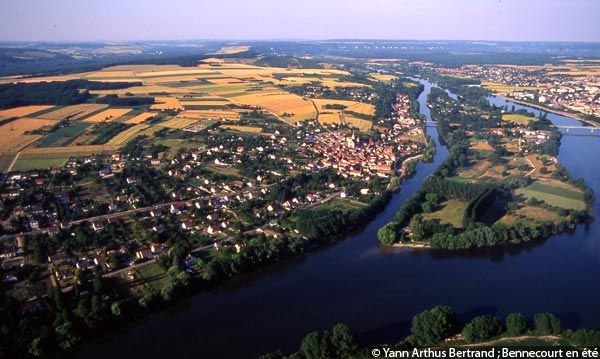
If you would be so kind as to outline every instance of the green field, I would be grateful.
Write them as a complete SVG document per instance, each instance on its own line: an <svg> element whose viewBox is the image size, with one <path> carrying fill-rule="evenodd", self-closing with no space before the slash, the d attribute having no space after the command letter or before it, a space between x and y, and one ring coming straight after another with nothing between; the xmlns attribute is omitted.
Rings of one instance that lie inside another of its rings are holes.
<svg viewBox="0 0 600 359"><path fill-rule="evenodd" d="M16 155L16 153L4 153L0 154L0 172L6 172L8 169L13 160Z"/></svg>
<svg viewBox="0 0 600 359"><path fill-rule="evenodd" d="M43 154L39 155L20 155L14 165L12 169L14 171L24 171L38 169L46 169L56 167L64 166L71 156L63 154Z"/></svg>
<svg viewBox="0 0 600 359"><path fill-rule="evenodd" d="M156 261L154 263L138 268L138 273L151 288L156 291L159 291L168 283L169 279L166 273L160 265Z"/></svg>
<svg viewBox="0 0 600 359"><path fill-rule="evenodd" d="M455 200L450 200L441 204L441 208L437 211L430 213L423 213L423 220L439 220L441 224L450 224L456 228L463 228L463 219L465 210L469 203Z"/></svg>
<svg viewBox="0 0 600 359"><path fill-rule="evenodd" d="M583 195L581 192L572 191L567 189L544 184L539 182L536 182L527 187L518 189L515 193L523 195L528 198L535 198L543 201L550 205L563 208L581 210L585 209L585 205Z"/></svg>
<svg viewBox="0 0 600 359"><path fill-rule="evenodd" d="M91 125L91 123L83 122L74 122L70 126L61 128L49 134L42 139L39 143L37 147L58 147L63 146L78 136L85 131L85 129Z"/></svg>

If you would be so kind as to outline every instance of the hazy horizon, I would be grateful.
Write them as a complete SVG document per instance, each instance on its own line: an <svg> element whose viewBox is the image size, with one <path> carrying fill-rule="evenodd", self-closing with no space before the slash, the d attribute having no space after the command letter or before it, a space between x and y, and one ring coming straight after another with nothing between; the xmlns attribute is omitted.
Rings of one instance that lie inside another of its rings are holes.
<svg viewBox="0 0 600 359"><path fill-rule="evenodd" d="M474 41L509 41L600 42L600 26L596 25L596 14L600 13L600 2L593 0L455 0L451 1L435 0L336 0L322 1L313 6L307 1L258 0L251 2L237 0L203 3L190 0L172 0L167 2L155 0L108 0L101 2L84 2L72 0L39 1L24 0L0 4L5 19L0 25L0 41L91 42L217 40L324 40L347 39L357 40Z"/></svg>

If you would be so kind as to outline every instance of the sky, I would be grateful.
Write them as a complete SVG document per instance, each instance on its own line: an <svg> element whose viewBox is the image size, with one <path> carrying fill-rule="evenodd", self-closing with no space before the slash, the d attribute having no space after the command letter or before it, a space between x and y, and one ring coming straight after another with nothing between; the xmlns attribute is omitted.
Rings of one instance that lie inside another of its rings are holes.
<svg viewBox="0 0 600 359"><path fill-rule="evenodd" d="M384 39L447 40L567 41L600 41L600 0L301 0L80 0L0 0L0 41L103 41L215 39L248 40L271 39Z"/></svg>

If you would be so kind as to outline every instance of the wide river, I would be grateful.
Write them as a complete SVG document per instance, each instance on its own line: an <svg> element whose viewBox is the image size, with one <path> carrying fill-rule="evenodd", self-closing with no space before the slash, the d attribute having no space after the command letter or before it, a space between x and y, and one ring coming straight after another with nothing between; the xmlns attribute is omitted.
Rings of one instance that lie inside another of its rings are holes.
<svg viewBox="0 0 600 359"><path fill-rule="evenodd" d="M331 246L228 281L215 290L195 295L167 310L151 315L120 330L80 346L69 357L85 359L118 357L145 358L255 358L260 354L280 348L285 352L296 350L305 334L314 330L328 329L338 322L345 322L355 329L362 345L395 341L408 334L410 317L423 310L439 304L451 305L463 320L484 312L501 316L514 311L531 314L543 311L554 312L569 326L600 327L600 288L598 281L600 262L600 221L578 226L575 232L524 245L455 253L427 250L383 249L378 246L376 231L393 217L403 201L418 189L423 179L434 171L447 156L447 149L439 144L433 163L418 163L416 176L404 182L401 191L394 195L386 209L362 229ZM583 177L595 193L600 193L600 160L594 158L600 151L600 137L563 136L559 159L574 177ZM426 87L419 99L422 112L429 118L426 98L432 84L423 81ZM558 124L578 124L580 122L551 113L548 118ZM497 97L489 99L497 105L514 105ZM436 128L428 128L429 133L437 140ZM515 105L537 113L536 109Z"/></svg>

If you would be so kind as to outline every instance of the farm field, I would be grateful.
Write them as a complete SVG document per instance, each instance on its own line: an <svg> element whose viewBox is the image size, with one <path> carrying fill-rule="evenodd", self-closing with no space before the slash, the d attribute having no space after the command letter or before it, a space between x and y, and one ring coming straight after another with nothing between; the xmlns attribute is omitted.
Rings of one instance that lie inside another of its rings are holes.
<svg viewBox="0 0 600 359"><path fill-rule="evenodd" d="M186 110L178 115L177 118L202 119L223 119L235 121L235 120L239 120L240 115L239 112L228 110Z"/></svg>
<svg viewBox="0 0 600 359"><path fill-rule="evenodd" d="M0 173L4 173L8 170L16 155L16 153L14 152L6 152L0 154Z"/></svg>
<svg viewBox="0 0 600 359"><path fill-rule="evenodd" d="M585 209L585 204L583 200L583 194L574 190L548 185L537 181L527 187L517 189L516 193L524 196L527 198L535 198L543 201L550 205L563 208L581 210Z"/></svg>
<svg viewBox="0 0 600 359"><path fill-rule="evenodd" d="M352 112L367 116L374 116L375 114L375 109L373 105L358 102L354 105L347 108L344 111Z"/></svg>
<svg viewBox="0 0 600 359"><path fill-rule="evenodd" d="M170 120L157 124L157 126L160 126L173 129L181 129L189 126L194 124L198 122L199 121L195 119L179 118L175 118Z"/></svg>
<svg viewBox="0 0 600 359"><path fill-rule="evenodd" d="M53 108L55 106L43 105L34 105L30 106L24 106L0 111L0 120L2 120L17 117L23 117Z"/></svg>
<svg viewBox="0 0 600 359"><path fill-rule="evenodd" d="M85 122L96 123L94 122L114 121L132 111L132 109L109 109L93 115L89 117L84 120Z"/></svg>
<svg viewBox="0 0 600 359"><path fill-rule="evenodd" d="M335 113L333 112L324 112L319 114L318 119L319 123L323 125L338 124L342 124L341 115L340 117L340 112Z"/></svg>
<svg viewBox="0 0 600 359"><path fill-rule="evenodd" d="M160 96L159 97L155 97L155 104L151 105L150 108L152 110L182 110L184 109L177 98L172 97L168 97Z"/></svg>
<svg viewBox="0 0 600 359"><path fill-rule="evenodd" d="M516 91L539 90L542 88L538 87L521 87L509 85L487 81L482 81L482 85L483 87L488 89L493 92L498 93L510 93Z"/></svg>
<svg viewBox="0 0 600 359"><path fill-rule="evenodd" d="M526 125L530 122L535 121L537 121L537 118L523 115L519 114L505 114L503 115L502 116L502 121L509 122L513 122L522 125Z"/></svg>
<svg viewBox="0 0 600 359"><path fill-rule="evenodd" d="M347 115L344 114L343 117L345 123L350 127L356 128L362 131L369 131L372 127L372 122L367 120L361 119Z"/></svg>
<svg viewBox="0 0 600 359"><path fill-rule="evenodd" d="M258 127L250 126L227 125L223 125L219 127L222 128L226 130L230 130L242 132L254 133L258 133L262 132L262 128Z"/></svg>
<svg viewBox="0 0 600 359"><path fill-rule="evenodd" d="M33 154L20 154L18 158L15 162L12 168L13 171L24 171L38 169L44 169L56 167L64 166L70 157L69 155L53 154L41 154L37 155Z"/></svg>
<svg viewBox="0 0 600 359"><path fill-rule="evenodd" d="M107 145L112 146L119 146L124 144L132 140L136 137L143 131L150 127L150 125L142 124L138 124L118 134L107 142Z"/></svg>
<svg viewBox="0 0 600 359"><path fill-rule="evenodd" d="M123 122L126 124L140 124L146 122L147 120L157 116L159 114L155 112L145 112L125 121Z"/></svg>
<svg viewBox="0 0 600 359"><path fill-rule="evenodd" d="M396 76L388 74L375 73L371 73L370 76L372 78L378 81L385 82L390 82L398 78Z"/></svg>
<svg viewBox="0 0 600 359"><path fill-rule="evenodd" d="M28 148L22 151L20 155L54 155L58 154L74 156L85 156L97 154L109 154L114 152L120 148L119 146L99 145L89 145L87 146L76 146L58 147L36 148Z"/></svg>
<svg viewBox="0 0 600 359"><path fill-rule="evenodd" d="M74 139L86 130L92 123L80 122L71 123L68 127L63 127L55 131L50 133L43 138L37 145L37 147L42 147L61 146Z"/></svg>
<svg viewBox="0 0 600 359"><path fill-rule="evenodd" d="M0 138L0 152L17 152L36 140L42 137L41 135L36 135L24 134L27 132L35 130L40 128L54 125L57 121L50 120L27 118L22 118L0 126L0 132L2 135Z"/></svg>
<svg viewBox="0 0 600 359"><path fill-rule="evenodd" d="M456 200L450 200L441 204L442 208L437 211L430 213L423 213L423 220L439 220L441 224L450 224L456 228L463 228L463 217L468 203Z"/></svg>
<svg viewBox="0 0 600 359"><path fill-rule="evenodd" d="M46 113L37 117L43 119L62 120L68 118L76 120L100 110L101 110L107 107L107 105L101 104L82 104L76 105L68 106Z"/></svg>
<svg viewBox="0 0 600 359"><path fill-rule="evenodd" d="M231 100L235 102L263 108L279 116L287 122L298 122L317 117L312 102L299 96L280 91L274 92L267 91L257 93L235 97Z"/></svg>

